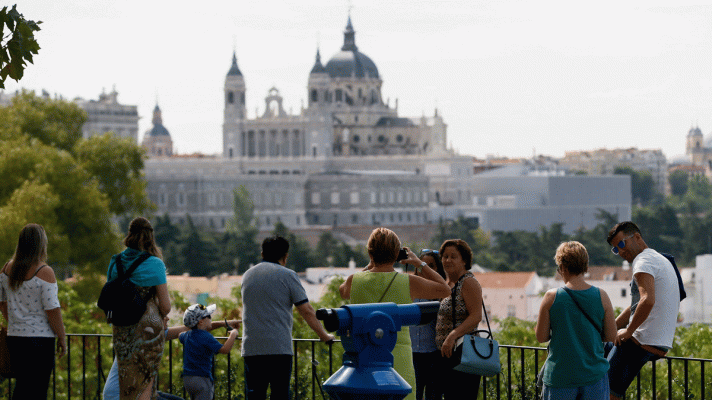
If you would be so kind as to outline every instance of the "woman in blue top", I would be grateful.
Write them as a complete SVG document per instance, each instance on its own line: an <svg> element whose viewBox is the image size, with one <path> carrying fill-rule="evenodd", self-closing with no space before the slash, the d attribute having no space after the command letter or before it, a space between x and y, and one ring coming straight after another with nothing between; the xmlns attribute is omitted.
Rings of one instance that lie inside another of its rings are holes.
<svg viewBox="0 0 712 400"><path fill-rule="evenodd" d="M550 340L548 357L544 366L542 400L565 400L569 399L586 400L609 400L608 362L604 356L603 341L613 341L616 335L616 327L611 302L605 291L585 283L584 276L588 268L588 255L584 246L577 241L564 242L557 249L555 259L559 273L565 283L565 287L549 290L543 298L536 326L536 334L538 342L545 342Z"/></svg>
<svg viewBox="0 0 712 400"><path fill-rule="evenodd" d="M411 326L409 330L411 339L416 385L416 400L422 400L425 393L425 400L438 400L442 399L442 391L439 386L437 377L438 373L438 365L440 358L440 352L437 347L435 340L436 319L429 323L424 325ZM423 249L420 256L420 260L426 263L432 270L436 272L445 279L445 273L440 259L439 250ZM433 299L414 299L413 303L433 301ZM416 270L415 275L420 275Z"/></svg>
<svg viewBox="0 0 712 400"><path fill-rule="evenodd" d="M113 256L109 265L107 280L114 280L118 275L115 263L116 257L121 257L122 266L127 269L144 251L152 255L137 267L130 277L131 281L138 286L141 293L148 301L145 313L137 324L126 326L113 326L113 343L119 370L120 400L149 399L156 399L156 382L157 370L162 356L165 339L163 320L171 309L166 280L166 267L161 259L162 255L154 240L153 229L147 218L137 217L130 224L128 233L123 242L127 248L121 253Z"/></svg>

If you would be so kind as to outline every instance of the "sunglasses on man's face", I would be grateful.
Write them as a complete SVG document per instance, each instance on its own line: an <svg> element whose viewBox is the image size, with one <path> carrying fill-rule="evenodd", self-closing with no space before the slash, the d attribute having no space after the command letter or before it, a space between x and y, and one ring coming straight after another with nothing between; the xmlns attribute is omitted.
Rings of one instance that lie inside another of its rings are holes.
<svg viewBox="0 0 712 400"><path fill-rule="evenodd" d="M633 234L623 238L617 245L612 247L611 250L613 253L614 254L618 255L619 253L619 249L625 247L625 241L628 239L633 237L635 235Z"/></svg>

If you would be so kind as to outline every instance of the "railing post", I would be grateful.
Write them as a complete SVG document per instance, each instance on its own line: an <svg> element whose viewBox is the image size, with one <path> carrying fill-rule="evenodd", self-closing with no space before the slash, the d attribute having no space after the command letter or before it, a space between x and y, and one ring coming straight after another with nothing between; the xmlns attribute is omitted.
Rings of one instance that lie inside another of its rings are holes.
<svg viewBox="0 0 712 400"><path fill-rule="evenodd" d="M525 393L526 393L525 376L525 357L524 348L520 349L521 358L520 362L521 366L521 386L520 391L522 399L527 397Z"/></svg>
<svg viewBox="0 0 712 400"><path fill-rule="evenodd" d="M668 398L672 400L672 359L669 358L667 359L668 363Z"/></svg>
<svg viewBox="0 0 712 400"><path fill-rule="evenodd" d="M102 355L101 346L101 336L97 335L97 377L96 381L97 385L96 392L96 397L97 399L101 398L101 393L100 388L102 387L101 383L101 379L100 377L103 373L103 361L101 355Z"/></svg>
<svg viewBox="0 0 712 400"><path fill-rule="evenodd" d="M67 345L67 399L70 400L71 398L71 336L66 337Z"/></svg>
<svg viewBox="0 0 712 400"><path fill-rule="evenodd" d="M705 363L704 361L700 361L701 367L701 391L700 398L704 399L705 397Z"/></svg>
<svg viewBox="0 0 712 400"><path fill-rule="evenodd" d="M297 349L298 351L297 344L298 343L295 339L293 342L294 364L294 399L297 400L299 399L298 386L297 387L298 380L297 376L298 370L298 354Z"/></svg>
<svg viewBox="0 0 712 400"><path fill-rule="evenodd" d="M653 400L656 400L656 361L652 361L652 376L651 381L653 397Z"/></svg>
<svg viewBox="0 0 712 400"><path fill-rule="evenodd" d="M684 383L685 399L689 399L688 370L688 361L686 358L684 361Z"/></svg>
<svg viewBox="0 0 712 400"><path fill-rule="evenodd" d="M507 350L507 354L508 374L508 378L507 382L508 382L507 388L508 400L512 400L511 384L512 380L512 368L511 351L512 347L508 347Z"/></svg>
<svg viewBox="0 0 712 400"><path fill-rule="evenodd" d="M83 374L82 379L82 399L84 400L87 398L85 397L86 391L86 363L85 359L86 351L86 336L82 336L82 370Z"/></svg>

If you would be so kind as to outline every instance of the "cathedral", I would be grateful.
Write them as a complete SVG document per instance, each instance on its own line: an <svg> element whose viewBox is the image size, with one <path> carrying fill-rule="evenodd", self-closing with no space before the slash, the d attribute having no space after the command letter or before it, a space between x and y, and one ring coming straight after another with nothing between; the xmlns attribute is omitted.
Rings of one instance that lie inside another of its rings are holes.
<svg viewBox="0 0 712 400"><path fill-rule="evenodd" d="M349 17L341 50L323 65L318 49L315 62L308 76L308 106L298 115L287 115L282 105L282 98L276 88L272 88L265 98L264 113L259 118L246 119L246 81L238 66L235 54L225 81L225 98L223 136L223 156L229 159L302 158L326 158L347 156L422 155L432 153L445 154L446 126L437 113L434 117L407 118L399 117L396 109L384 103L381 93L383 83L375 63L357 48L353 26Z"/></svg>
<svg viewBox="0 0 712 400"><path fill-rule="evenodd" d="M352 23L349 16L341 49L324 64L318 49L312 68L306 71L308 104L296 114L286 112L278 88L271 88L264 100L264 111L254 119L247 118L246 103L248 80L240 70L235 53L225 78L224 93L223 152L217 157L168 156L172 155L170 136L163 124L158 106L154 111L153 128L146 132L143 143L151 157L145 165L149 196L158 207L158 214L166 213L180 222L188 213L195 223L217 229L224 229L232 216L232 190L244 184L250 193L254 202L257 226L268 230L279 220L292 230L314 226L358 226L379 224L420 225L437 221L431 206L435 202L449 205L451 212L457 212L457 203L465 204L472 199L460 178L472 174L470 157L456 155L446 149L446 125L436 110L434 115L409 118L399 116L397 108L383 101L381 91L383 82L375 63L358 48Z"/></svg>
<svg viewBox="0 0 712 400"><path fill-rule="evenodd" d="M264 99L264 109L254 118L248 118L246 110L249 76L243 75L234 52L225 79L223 96L224 108L222 153L216 156L172 155L169 131L164 127L158 107L154 110L154 127L147 132L145 142L151 156L145 163L148 196L158 206L155 212L181 224L189 215L195 224L218 230L228 229L233 215L234 190L244 185L254 205L255 225L264 232L271 231L277 221L305 235L328 230L344 240L365 241L374 226L397 228L409 242L428 240L441 219L469 218L486 230L521 230L536 231L555 222L565 223L564 231L569 233L582 226L593 227L600 209L619 214L624 219L630 217L630 180L626 177L575 177L535 174L522 170L475 174L472 157L458 154L447 148L447 126L437 110L430 116L407 117L398 115L398 106L383 101L382 92L384 81L374 61L358 49L354 27L349 16L340 50L323 64L319 48L312 63L305 61L304 66L308 100L296 115L285 111L279 89L271 88Z"/></svg>

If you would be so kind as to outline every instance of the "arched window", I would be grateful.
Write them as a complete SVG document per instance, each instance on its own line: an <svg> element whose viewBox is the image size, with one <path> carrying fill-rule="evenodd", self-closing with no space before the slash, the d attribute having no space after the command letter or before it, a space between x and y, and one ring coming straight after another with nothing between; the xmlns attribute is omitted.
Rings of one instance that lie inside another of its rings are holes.
<svg viewBox="0 0 712 400"><path fill-rule="evenodd" d="M318 102L318 92L316 89L312 89L311 92L311 102L314 103Z"/></svg>
<svg viewBox="0 0 712 400"><path fill-rule="evenodd" d="M234 93L231 91L230 90L227 94L227 103L229 104L233 104L234 102Z"/></svg>

